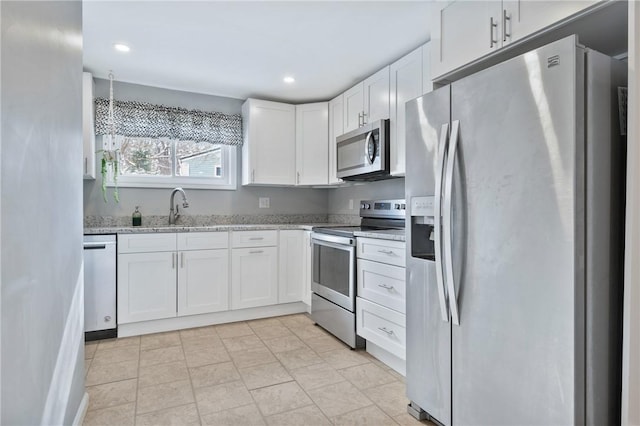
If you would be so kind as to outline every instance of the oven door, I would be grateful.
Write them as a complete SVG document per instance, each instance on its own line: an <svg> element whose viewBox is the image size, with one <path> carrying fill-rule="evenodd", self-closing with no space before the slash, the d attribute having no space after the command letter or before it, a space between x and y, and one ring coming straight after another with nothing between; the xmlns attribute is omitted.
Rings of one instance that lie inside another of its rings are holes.
<svg viewBox="0 0 640 426"><path fill-rule="evenodd" d="M350 311L355 313L355 239L316 233L312 233L312 292Z"/></svg>

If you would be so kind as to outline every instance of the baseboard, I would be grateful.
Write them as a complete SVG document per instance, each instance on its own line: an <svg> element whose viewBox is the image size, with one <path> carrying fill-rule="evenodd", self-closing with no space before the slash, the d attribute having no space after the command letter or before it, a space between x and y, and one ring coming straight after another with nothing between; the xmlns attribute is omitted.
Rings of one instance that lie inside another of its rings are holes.
<svg viewBox="0 0 640 426"><path fill-rule="evenodd" d="M82 399L75 416L72 425L75 426L80 426L83 424L86 413L88 408L89 402L89 396L87 392L85 392Z"/></svg>
<svg viewBox="0 0 640 426"><path fill-rule="evenodd" d="M391 368L403 376L406 376L406 361L387 351L379 346L367 341L366 344L366 351L371 355Z"/></svg>

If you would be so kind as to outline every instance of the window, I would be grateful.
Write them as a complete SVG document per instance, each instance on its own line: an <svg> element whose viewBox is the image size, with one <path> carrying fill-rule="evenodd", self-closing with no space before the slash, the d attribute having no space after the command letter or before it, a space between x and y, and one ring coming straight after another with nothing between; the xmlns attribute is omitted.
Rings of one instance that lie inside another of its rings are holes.
<svg viewBox="0 0 640 426"><path fill-rule="evenodd" d="M124 187L145 187L168 188L178 186L189 188L236 189L236 147L227 145L217 145L206 142L183 141L160 138L147 138L117 137L117 142L120 148L119 153L118 185Z"/></svg>

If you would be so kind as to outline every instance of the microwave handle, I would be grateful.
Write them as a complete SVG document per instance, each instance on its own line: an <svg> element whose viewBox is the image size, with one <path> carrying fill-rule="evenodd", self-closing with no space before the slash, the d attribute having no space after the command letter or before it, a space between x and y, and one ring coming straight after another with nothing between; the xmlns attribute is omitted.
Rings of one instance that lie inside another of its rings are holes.
<svg viewBox="0 0 640 426"><path fill-rule="evenodd" d="M365 157L370 166L371 165L372 165L375 159L375 150L373 158L369 155L369 149L368 149L371 137L372 137L373 133L371 130L370 132L368 132L366 137L364 146L365 152Z"/></svg>

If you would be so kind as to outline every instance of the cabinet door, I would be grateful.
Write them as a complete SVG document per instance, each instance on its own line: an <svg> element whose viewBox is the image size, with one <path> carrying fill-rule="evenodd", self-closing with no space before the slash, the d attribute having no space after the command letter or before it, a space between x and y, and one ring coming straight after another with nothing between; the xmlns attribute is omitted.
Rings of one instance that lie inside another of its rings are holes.
<svg viewBox="0 0 640 426"><path fill-rule="evenodd" d="M328 182L328 103L326 102L296 105L296 165L297 169L296 184L301 185L326 185Z"/></svg>
<svg viewBox="0 0 640 426"><path fill-rule="evenodd" d="M343 94L344 99L344 111L343 109L344 119L343 124L345 133L356 129L362 125L362 120L361 116L364 111L364 86L363 82L360 82Z"/></svg>
<svg viewBox="0 0 640 426"><path fill-rule="evenodd" d="M504 12L502 24L505 26L501 34L501 41L505 45L529 35L566 18L597 3L600 0L589 0L575 1L571 0L559 1L541 1L505 0L503 3Z"/></svg>
<svg viewBox="0 0 640 426"><path fill-rule="evenodd" d="M391 139L390 152L390 162L391 174L395 176L404 176L405 170L405 102L422 95L422 85L423 81L422 68L422 46L394 63L390 67L391 89L391 104L392 118L390 122L390 135Z"/></svg>
<svg viewBox="0 0 640 426"><path fill-rule="evenodd" d="M91 74L87 72L83 72L82 87L82 105L83 127L83 151L84 155L83 160L83 173L84 179L96 179L95 150L94 111L94 82Z"/></svg>
<svg viewBox="0 0 640 426"><path fill-rule="evenodd" d="M434 13L432 13L431 66L434 78L439 77L498 49L501 45L502 23L502 6L501 1L467 1L459 0L448 2L433 2Z"/></svg>
<svg viewBox="0 0 640 426"><path fill-rule="evenodd" d="M304 231L294 230L286 230L280 231L279 254L279 280L278 303L285 303L301 301L303 297L304 255L303 248L303 241Z"/></svg>
<svg viewBox="0 0 640 426"><path fill-rule="evenodd" d="M155 253L141 253L119 254L118 259L118 278L117 283L118 293L117 297L118 303L117 310L119 324L174 317L176 316L176 252L157 252Z"/></svg>
<svg viewBox="0 0 640 426"><path fill-rule="evenodd" d="M337 177L337 145L336 138L344 133L344 97L342 94L329 102L329 145L328 184L338 184L343 181Z"/></svg>
<svg viewBox="0 0 640 426"><path fill-rule="evenodd" d="M422 46L422 81L423 79L422 88L422 95L427 94L433 90L432 76L431 69L431 43L429 42Z"/></svg>
<svg viewBox="0 0 640 426"><path fill-rule="evenodd" d="M179 257L178 280L178 316L224 311L228 310L229 302L229 250L225 249L211 250L183 251L178 253Z"/></svg>
<svg viewBox="0 0 640 426"><path fill-rule="evenodd" d="M248 99L243 106L244 134L245 139L243 147L243 167L247 166L247 170L243 170L243 184L290 185L295 185L295 105L252 99Z"/></svg>
<svg viewBox="0 0 640 426"><path fill-rule="evenodd" d="M364 123L370 123L382 119L390 119L390 67L388 66L370 76L364 82L364 96L365 114Z"/></svg>
<svg viewBox="0 0 640 426"><path fill-rule="evenodd" d="M232 249L232 309L239 309L270 305L276 304L278 300L278 276L277 247L262 247L260 248Z"/></svg>

